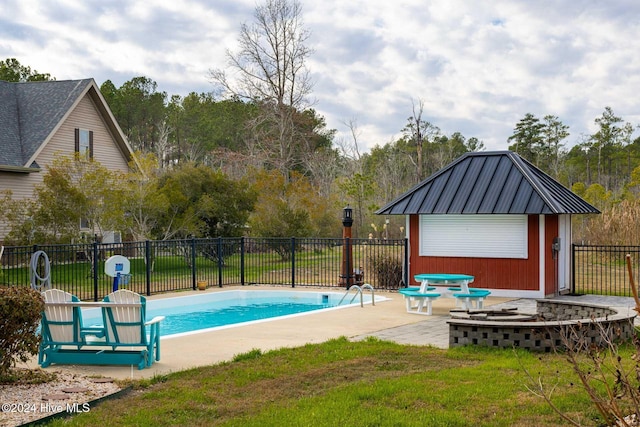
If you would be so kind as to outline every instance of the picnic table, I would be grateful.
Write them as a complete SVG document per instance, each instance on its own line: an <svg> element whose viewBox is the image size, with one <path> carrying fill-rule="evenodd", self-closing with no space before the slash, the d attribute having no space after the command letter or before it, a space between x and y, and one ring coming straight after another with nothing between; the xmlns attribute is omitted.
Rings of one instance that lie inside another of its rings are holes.
<svg viewBox="0 0 640 427"><path fill-rule="evenodd" d="M474 281L474 276L462 274L430 273L424 274L415 274L414 279L421 283L420 287L412 287L400 290L400 292L406 300L406 307L408 313L432 315L432 301L442 296L457 298L455 303L464 309L477 308L482 308L482 303L485 297L491 293L487 290L470 288L468 285ZM438 289L439 286L444 289Z"/></svg>
<svg viewBox="0 0 640 427"><path fill-rule="evenodd" d="M460 287L461 293L469 293L469 284L474 281L474 276L461 274L451 274L437 273L435 274L430 273L426 274L418 274L414 275L414 279L419 282L421 282L420 290L425 290L431 286L441 286L445 285L448 287Z"/></svg>

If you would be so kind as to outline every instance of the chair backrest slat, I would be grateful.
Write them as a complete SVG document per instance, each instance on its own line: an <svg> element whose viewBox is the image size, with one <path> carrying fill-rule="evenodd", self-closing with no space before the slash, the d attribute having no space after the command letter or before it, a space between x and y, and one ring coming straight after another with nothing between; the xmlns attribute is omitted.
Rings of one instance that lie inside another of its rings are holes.
<svg viewBox="0 0 640 427"><path fill-rule="evenodd" d="M147 345L147 340L145 326L145 313L146 299L142 296L134 292L125 289L121 289L110 294L105 297L104 301L117 303L134 304L140 304L139 306L131 307L103 307L103 316L106 329L107 343L114 345L118 344L139 345Z"/></svg>
<svg viewBox="0 0 640 427"><path fill-rule="evenodd" d="M77 343L80 339L81 320L79 307L65 306L53 306L45 304L45 308L43 314L43 334L48 334L48 340L59 343ZM77 302L78 298L67 292L57 289L50 289L42 292L45 303L50 302Z"/></svg>

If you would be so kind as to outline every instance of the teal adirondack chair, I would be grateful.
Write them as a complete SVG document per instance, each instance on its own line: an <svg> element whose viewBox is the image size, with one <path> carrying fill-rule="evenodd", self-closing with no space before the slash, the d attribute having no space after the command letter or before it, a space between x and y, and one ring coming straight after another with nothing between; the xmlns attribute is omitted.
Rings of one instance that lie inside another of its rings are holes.
<svg viewBox="0 0 640 427"><path fill-rule="evenodd" d="M82 322L80 306L55 305L55 303L61 303L80 302L77 297L67 292L57 289L50 289L41 293L46 303L42 314L41 325L41 339L38 362L43 367L48 367L52 362L59 363L65 363L68 348L73 348L77 351L87 344L87 338L100 339L106 334L104 328L96 327L85 327Z"/></svg>
<svg viewBox="0 0 640 427"><path fill-rule="evenodd" d="M129 364L133 360L140 370L146 366L151 366L154 362L160 360L160 322L164 319L164 315L155 317L149 322L145 322L146 308L146 297L125 289L120 289L104 297L103 302L115 303L111 306L104 306L102 310L105 328L105 345L113 347L112 356L115 363ZM131 350L118 350L124 347ZM149 327L149 335L146 334Z"/></svg>
<svg viewBox="0 0 640 427"><path fill-rule="evenodd" d="M137 365L139 369L144 369L160 359L160 323L165 317L159 316L145 323L146 299L138 294L127 290L116 291L106 296L101 303L88 303L102 307L104 327L84 327L82 323L82 315L78 298L64 291L54 289L43 292L45 307L42 316L42 337L38 362L44 368L52 363L65 364L110 365Z"/></svg>

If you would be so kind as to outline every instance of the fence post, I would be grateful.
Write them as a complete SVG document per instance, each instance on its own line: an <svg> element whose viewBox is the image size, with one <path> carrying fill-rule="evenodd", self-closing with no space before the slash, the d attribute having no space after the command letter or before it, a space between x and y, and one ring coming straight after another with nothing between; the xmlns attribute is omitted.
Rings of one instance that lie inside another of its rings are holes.
<svg viewBox="0 0 640 427"><path fill-rule="evenodd" d="M222 237L218 237L217 240L217 253L218 275L218 285L221 289L223 286L223 270L222 272L223 265L222 244Z"/></svg>
<svg viewBox="0 0 640 427"><path fill-rule="evenodd" d="M33 254L39 250L39 248L37 244L34 244L32 247L31 257ZM27 271L27 280L30 280L30 273L31 272Z"/></svg>
<svg viewBox="0 0 640 427"><path fill-rule="evenodd" d="M296 247L295 241L295 237L292 237L291 240L291 287L294 288L295 286L295 279L296 281L295 272L295 245Z"/></svg>
<svg viewBox="0 0 640 427"><path fill-rule="evenodd" d="M241 237L240 248L241 253L240 254L240 266L241 282L241 286L245 286L245 237Z"/></svg>
<svg viewBox="0 0 640 427"><path fill-rule="evenodd" d="M351 259L352 255L350 238L346 237L344 240L346 254L346 258L345 262L346 266L346 270L345 274L346 276L345 281L347 291L350 287L351 283L352 272Z"/></svg>
<svg viewBox="0 0 640 427"><path fill-rule="evenodd" d="M148 239L145 242L145 272L146 292L147 296L151 295L150 279L151 277L151 269L153 258L151 248L151 243Z"/></svg>
<svg viewBox="0 0 640 427"><path fill-rule="evenodd" d="M571 293L575 295L576 275L576 244L572 243L571 246L571 255L572 259L571 264Z"/></svg>
<svg viewBox="0 0 640 427"><path fill-rule="evenodd" d="M92 273L93 277L94 293L94 301L98 302L98 269L99 257L98 244L95 240L92 244L93 260L93 269Z"/></svg>
<svg viewBox="0 0 640 427"><path fill-rule="evenodd" d="M196 290L196 250L195 237L191 237L191 258L192 272L191 270L192 276L192 290Z"/></svg>

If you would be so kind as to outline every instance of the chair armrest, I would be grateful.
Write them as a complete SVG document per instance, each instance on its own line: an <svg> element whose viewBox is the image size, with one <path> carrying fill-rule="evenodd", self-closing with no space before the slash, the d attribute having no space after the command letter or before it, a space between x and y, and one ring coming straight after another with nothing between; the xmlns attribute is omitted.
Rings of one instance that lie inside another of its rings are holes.
<svg viewBox="0 0 640 427"><path fill-rule="evenodd" d="M145 325L150 325L158 323L165 319L165 316L156 316L151 320L145 323Z"/></svg>

